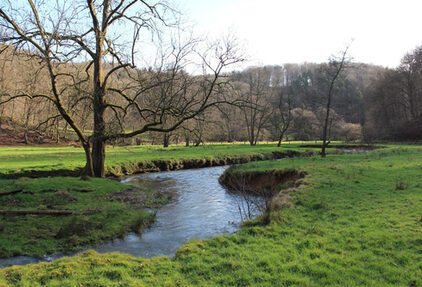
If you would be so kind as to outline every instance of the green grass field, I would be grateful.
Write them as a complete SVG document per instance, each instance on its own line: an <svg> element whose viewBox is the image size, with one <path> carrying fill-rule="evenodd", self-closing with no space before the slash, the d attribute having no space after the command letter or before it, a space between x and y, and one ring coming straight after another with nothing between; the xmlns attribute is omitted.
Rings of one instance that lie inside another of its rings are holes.
<svg viewBox="0 0 422 287"><path fill-rule="evenodd" d="M129 163L148 162L155 160L207 159L214 159L234 156L238 156L256 154L269 154L273 151L284 150L304 150L297 147L301 144L292 142L284 144L279 148L274 144L259 144L256 146L252 146L245 144L213 144L196 147L187 147L180 145L173 145L167 148L163 148L160 146L139 146L117 147L108 147L106 153L106 167L110 168L128 165ZM76 170L83 167L85 163L85 157L83 149L79 148L66 146L67 147L0 147L0 174L20 174L26 171Z"/></svg>
<svg viewBox="0 0 422 287"><path fill-rule="evenodd" d="M310 286L422 286L422 146L391 146L385 149L360 154L342 155L330 155L323 159L319 157L287 159L280 161L252 162L232 169L232 173L275 170L296 169L307 173L300 186L292 195L293 207L271 212L271 223L265 225L258 219L247 222L237 234L223 235L206 240L193 240L181 247L174 259L163 257L145 259L117 253L101 254L89 251L75 257L63 259L48 263L0 269L0 286Z"/></svg>
<svg viewBox="0 0 422 287"><path fill-rule="evenodd" d="M144 228L149 226L154 220L154 215L143 210L143 206L132 206L116 200L112 195L131 186L110 180L94 178L87 180L76 178L55 177L51 178L8 180L0 179L0 195L5 192L17 190L23 190L13 195L0 196L0 209L6 211L20 210L24 211L28 210L45 211L53 210L58 211L71 211L75 214L67 215L0 215L0 257L8 257L18 255L42 255L78 249L84 246L97 244L118 237L122 237L130 231L140 232ZM155 192L147 190L145 197L150 201L145 204L152 204L162 201L162 198L155 198Z"/></svg>

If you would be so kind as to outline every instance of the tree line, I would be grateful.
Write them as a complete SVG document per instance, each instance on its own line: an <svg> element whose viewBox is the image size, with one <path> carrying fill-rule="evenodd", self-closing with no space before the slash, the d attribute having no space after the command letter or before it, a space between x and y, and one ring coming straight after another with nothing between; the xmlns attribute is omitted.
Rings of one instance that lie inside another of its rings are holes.
<svg viewBox="0 0 422 287"><path fill-rule="evenodd" d="M325 74L329 64L307 64L289 64L278 66L249 67L245 70L221 74L218 90L214 91L213 106L186 120L175 129L163 132L151 131L127 139L123 138L110 139L109 142L132 144L159 144L184 143L188 145L198 145L208 142L247 142L253 145L260 141L305 140L320 140L325 113L327 79ZM134 69L132 73L143 80L145 91L150 86L154 86L149 92L143 94L135 87L132 79L124 71L109 80L121 89L120 94L124 90L130 98L139 93L136 103L120 115L122 102L112 94L107 94L115 107L106 118L107 127L110 134L134 130L149 117L159 117L160 105L169 104L171 92L177 89L192 90L196 87L195 93L199 95L200 80L205 80L203 75L192 75L183 71L175 71L170 75L163 71ZM377 67L352 64L337 82L330 119L331 139L353 141L361 139L361 124L364 120L363 91L361 87L365 86L355 75ZM48 133L59 141L67 138L75 138L68 123L59 115L50 101L43 99L18 97L0 106L0 112L3 118L9 117L23 125L27 131L34 129ZM9 95L22 93L26 91L34 92L49 91L48 76L29 55L14 51L12 47L8 47L0 56L4 75L0 80L0 87L3 92L2 99L9 100ZM88 85L69 83L68 94L62 97L63 103L85 135L93 130L93 106L84 95L90 93ZM79 74L87 68L88 63L79 63L73 65L67 64L63 69L70 73ZM163 117L161 127L166 130L173 125L176 119L167 114ZM150 108L149 114L139 115L140 105L145 109ZM106 71L112 67L104 65ZM173 98L176 103L182 100ZM218 97L220 104L216 103Z"/></svg>
<svg viewBox="0 0 422 287"><path fill-rule="evenodd" d="M367 109L367 120L364 127L365 137L369 140L388 140L403 141L422 140L422 47L418 47L403 57L399 66L394 69L381 69L371 80L370 84L365 92L365 102Z"/></svg>

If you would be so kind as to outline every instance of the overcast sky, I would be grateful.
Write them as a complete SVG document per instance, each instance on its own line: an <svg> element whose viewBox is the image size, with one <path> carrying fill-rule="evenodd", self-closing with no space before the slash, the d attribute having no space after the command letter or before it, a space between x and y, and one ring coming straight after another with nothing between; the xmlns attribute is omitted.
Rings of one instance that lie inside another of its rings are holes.
<svg viewBox="0 0 422 287"><path fill-rule="evenodd" d="M250 60L249 64L273 64L315 62L325 62L329 56L338 52L354 39L349 52L354 61L393 67L398 65L402 56L407 52L422 44L422 0L315 0L172 0L195 25L196 31L214 37L225 34L230 30L243 42Z"/></svg>

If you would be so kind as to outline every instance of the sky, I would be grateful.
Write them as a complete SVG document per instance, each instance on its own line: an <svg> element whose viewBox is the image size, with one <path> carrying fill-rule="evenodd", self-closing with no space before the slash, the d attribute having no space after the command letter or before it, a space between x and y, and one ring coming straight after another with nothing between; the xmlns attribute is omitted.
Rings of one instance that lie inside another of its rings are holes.
<svg viewBox="0 0 422 287"><path fill-rule="evenodd" d="M327 61L330 56L339 52L351 43L349 53L355 62L362 62L391 67L396 67L405 53L410 52L417 46L422 45L422 0L314 0L174 0L173 2L191 22L198 34L204 34L211 38L217 38L225 35L229 32L236 35L242 43L250 65L274 65L286 63L321 62Z"/></svg>

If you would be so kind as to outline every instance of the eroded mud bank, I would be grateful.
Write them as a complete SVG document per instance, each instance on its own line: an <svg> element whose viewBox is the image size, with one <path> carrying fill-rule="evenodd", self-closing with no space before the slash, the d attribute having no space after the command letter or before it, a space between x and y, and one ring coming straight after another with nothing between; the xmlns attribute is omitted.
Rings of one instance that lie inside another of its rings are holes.
<svg viewBox="0 0 422 287"><path fill-rule="evenodd" d="M306 151L300 152L292 150L287 150L285 151L274 151L268 154L256 154L236 156L232 156L220 158L208 159L191 159L169 160L156 160L148 162L143 162L133 163L121 166L113 167L108 167L108 176L115 176L128 175L149 172L170 171L177 170L201 168L217 166L221 166L246 163L248 162L255 161L271 160L291 157L310 156L317 154L311 151Z"/></svg>
<svg viewBox="0 0 422 287"><path fill-rule="evenodd" d="M273 194L278 192L283 188L296 186L300 184L298 180L305 177L306 173L302 171L298 171L294 169L282 170L242 172L233 172L229 169L220 177L219 182L226 187L232 190L251 193L258 195L265 195L269 193Z"/></svg>

